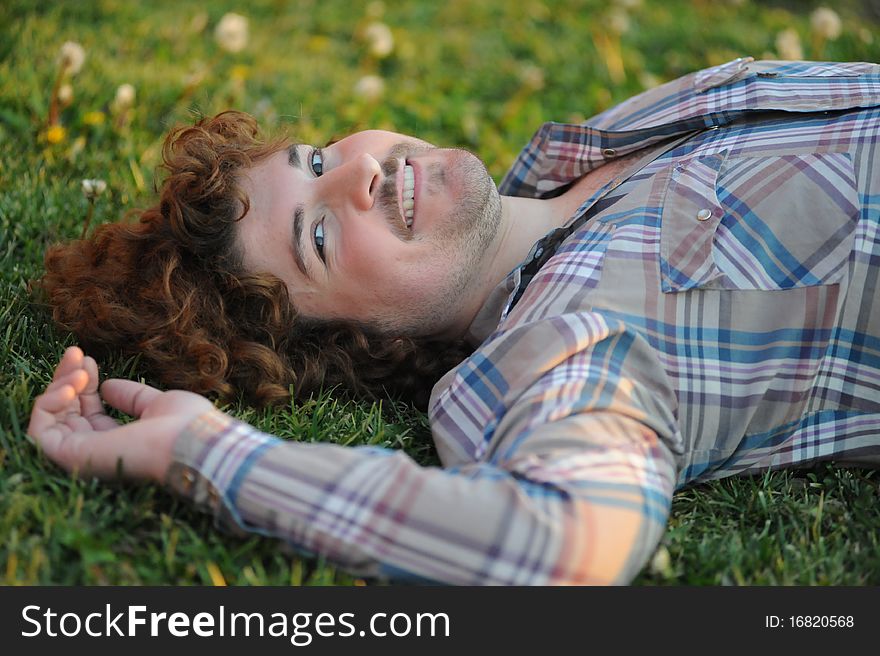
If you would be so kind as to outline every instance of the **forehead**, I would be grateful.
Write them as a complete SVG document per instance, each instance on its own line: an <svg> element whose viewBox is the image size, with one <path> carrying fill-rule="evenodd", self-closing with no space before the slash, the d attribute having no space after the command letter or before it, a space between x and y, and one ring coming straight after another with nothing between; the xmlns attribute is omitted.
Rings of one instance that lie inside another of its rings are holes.
<svg viewBox="0 0 880 656"><path fill-rule="evenodd" d="M414 136L397 132L375 129L369 129L356 132L334 142L332 146L337 146L349 148L353 147L376 148L387 147L404 142L416 144L429 147L433 145Z"/></svg>

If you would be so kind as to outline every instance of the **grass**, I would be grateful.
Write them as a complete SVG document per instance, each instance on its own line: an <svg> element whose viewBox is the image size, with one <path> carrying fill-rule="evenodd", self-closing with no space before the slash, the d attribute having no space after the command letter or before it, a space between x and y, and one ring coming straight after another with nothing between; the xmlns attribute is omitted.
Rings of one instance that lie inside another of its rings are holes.
<svg viewBox="0 0 880 656"><path fill-rule="evenodd" d="M116 220L128 209L149 204L162 135L173 123L233 106L254 113L269 127L286 127L302 141L317 142L367 126L417 134L435 143L463 145L482 155L496 181L542 120L579 121L649 86L741 55L776 56L776 35L789 27L798 32L806 58L880 61L877 3L831 2L843 17L843 34L823 44L810 30L809 11L820 3L690 0L497 2L399 0L359 5L348 0L219 2L32 2L5 0L0 9L0 332L0 584L355 584L359 582L325 561L285 554L273 540L233 538L214 529L212 521L158 488L109 485L69 478L40 456L23 436L33 398L43 389L70 336L60 333L27 292L27 281L40 275L43 251L50 242L78 237L89 207L79 187L83 178L106 179L109 189L95 204L92 224ZM776 584L877 585L880 581L880 509L877 472L823 467L722 480L677 493L660 555L635 581L641 585ZM346 404L326 394L297 407L262 412L238 404L226 410L282 438L402 447L422 463L436 463L426 417L403 406ZM74 101L60 113L65 133L59 143L49 143L46 123L59 46L66 40L80 41L88 53L84 68L71 81ZM227 10L248 15L250 44L235 55L220 51L212 37L215 25ZM384 59L371 55L362 33L372 19L392 27L394 51ZM115 90L123 82L135 85L138 101L123 121L110 110ZM137 359L101 362L105 375L144 377ZM356 93L358 79L377 74L385 81L384 97L375 100Z"/></svg>

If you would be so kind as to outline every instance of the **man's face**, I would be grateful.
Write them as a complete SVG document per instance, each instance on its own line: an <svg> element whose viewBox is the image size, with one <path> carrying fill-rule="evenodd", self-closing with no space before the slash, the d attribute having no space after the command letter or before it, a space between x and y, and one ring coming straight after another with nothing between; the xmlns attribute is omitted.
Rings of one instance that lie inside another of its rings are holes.
<svg viewBox="0 0 880 656"><path fill-rule="evenodd" d="M357 320L391 332L414 335L445 334L485 273L482 257L498 230L501 212L499 195L483 163L465 150L438 149L421 140L389 132L371 130L357 133L322 149L300 144L275 154L241 175L242 188L250 200L250 210L238 224L238 237L247 270L274 274L285 282L301 315L320 319L339 318Z"/></svg>

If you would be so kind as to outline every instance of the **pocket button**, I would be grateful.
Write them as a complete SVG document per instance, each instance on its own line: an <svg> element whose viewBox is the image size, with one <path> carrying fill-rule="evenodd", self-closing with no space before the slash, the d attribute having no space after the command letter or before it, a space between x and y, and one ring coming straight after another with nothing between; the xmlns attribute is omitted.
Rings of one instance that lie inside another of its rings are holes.
<svg viewBox="0 0 880 656"><path fill-rule="evenodd" d="M712 217L712 210L703 208L697 213L696 217L698 221L705 221Z"/></svg>

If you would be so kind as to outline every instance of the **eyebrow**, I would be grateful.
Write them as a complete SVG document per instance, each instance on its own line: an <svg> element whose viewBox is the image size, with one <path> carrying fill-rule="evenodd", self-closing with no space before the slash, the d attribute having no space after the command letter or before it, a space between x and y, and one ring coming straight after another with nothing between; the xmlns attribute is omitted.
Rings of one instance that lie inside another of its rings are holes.
<svg viewBox="0 0 880 656"><path fill-rule="evenodd" d="M300 203L295 206L294 210L292 228L292 250L296 266L309 280L313 280L306 262L302 236L304 219L304 205ZM304 144L295 143L288 146L288 163L295 168L302 168L302 161L299 154L299 147Z"/></svg>
<svg viewBox="0 0 880 656"><path fill-rule="evenodd" d="M302 162L299 155L299 146L304 144L293 143L288 148L288 161L291 166L298 168L302 168Z"/></svg>
<svg viewBox="0 0 880 656"><path fill-rule="evenodd" d="M295 262L298 268L309 280L314 280L306 265L305 261L302 236L304 217L304 208L303 204L297 204L294 210L294 216L292 234L293 253Z"/></svg>

